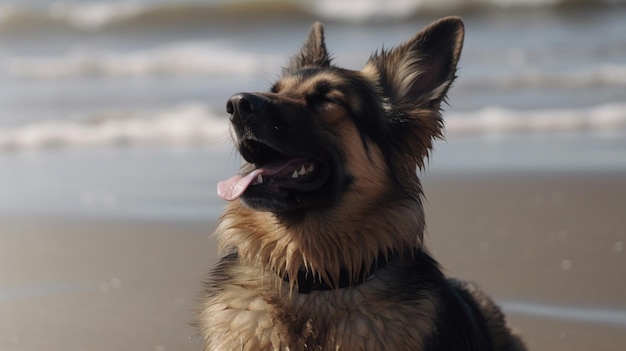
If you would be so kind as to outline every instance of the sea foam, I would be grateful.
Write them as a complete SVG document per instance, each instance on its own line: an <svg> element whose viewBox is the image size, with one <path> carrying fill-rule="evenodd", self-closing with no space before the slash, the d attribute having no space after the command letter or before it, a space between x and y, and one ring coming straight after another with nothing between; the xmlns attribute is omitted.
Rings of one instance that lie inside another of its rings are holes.
<svg viewBox="0 0 626 351"><path fill-rule="evenodd" d="M498 107L487 107L476 111L464 112L453 112L446 114L447 135L501 135L515 133L556 133L579 132L601 132L621 130L626 129L626 103L610 103L591 107L576 109L565 108L553 109L517 110Z"/></svg>
<svg viewBox="0 0 626 351"><path fill-rule="evenodd" d="M73 49L61 55L33 56L14 56L1 59L0 73L10 77L36 79L50 79L97 76L102 77L117 77L130 78L156 76L197 76L250 75L280 66L283 60L277 56L268 55L264 56L248 52L238 50L218 42L183 42L164 45L155 48L125 52L88 49Z"/></svg>
<svg viewBox="0 0 626 351"><path fill-rule="evenodd" d="M9 151L31 150L51 148L76 148L110 146L167 145L186 145L215 143L227 140L228 132L228 126L227 119L219 117L207 106L194 103L187 103L164 110L141 110L100 112L97 118L90 118L80 121L45 121L9 128L0 128L0 150Z"/></svg>

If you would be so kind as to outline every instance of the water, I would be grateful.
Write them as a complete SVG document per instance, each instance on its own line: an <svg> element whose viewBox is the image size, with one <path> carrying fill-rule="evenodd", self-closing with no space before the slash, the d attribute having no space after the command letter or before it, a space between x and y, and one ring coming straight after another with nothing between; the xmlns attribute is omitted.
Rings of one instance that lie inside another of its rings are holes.
<svg viewBox="0 0 626 351"><path fill-rule="evenodd" d="M618 309L585 308L575 307L568 307L513 301L504 301L500 303L505 313L510 313L533 316L552 319L558 319L579 322L583 322L622 327L626 326L626 311Z"/></svg>
<svg viewBox="0 0 626 351"><path fill-rule="evenodd" d="M267 90L289 57L301 45L312 22L320 19L326 23L327 44L338 65L359 70L373 50L399 44L435 18L458 13L466 19L466 40L457 80L446 109L447 143L439 143L430 169L462 171L515 169L624 170L626 164L626 1L577 1L575 5L557 1L441 1L435 0L353 1L248 1L192 0L180 1L150 0L83 0L65 1L23 0L14 2L0 1L0 194L0 212L142 216L203 216L219 212L220 203L214 197L214 182L235 171L237 158L231 155L224 106L227 97L238 91Z"/></svg>

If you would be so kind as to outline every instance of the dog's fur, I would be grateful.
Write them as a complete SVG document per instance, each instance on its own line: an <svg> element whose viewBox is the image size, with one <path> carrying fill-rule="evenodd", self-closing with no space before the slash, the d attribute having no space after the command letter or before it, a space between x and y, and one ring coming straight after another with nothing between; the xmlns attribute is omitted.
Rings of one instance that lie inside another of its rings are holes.
<svg viewBox="0 0 626 351"><path fill-rule="evenodd" d="M301 51L293 58L269 93L237 93L227 102L235 143L246 162L239 180L247 174L260 174L264 182L236 181L221 185L220 193L231 201L215 229L224 255L210 276L197 322L207 350L394 350L524 350L523 342L510 331L499 308L474 285L445 277L422 243L425 226L421 186L415 168L422 168L436 138L442 138L441 105L454 79L464 37L463 21L452 16L433 23L397 48L375 52L361 72L334 67L325 47L322 25L315 23ZM293 170L303 173L288 179Z"/></svg>

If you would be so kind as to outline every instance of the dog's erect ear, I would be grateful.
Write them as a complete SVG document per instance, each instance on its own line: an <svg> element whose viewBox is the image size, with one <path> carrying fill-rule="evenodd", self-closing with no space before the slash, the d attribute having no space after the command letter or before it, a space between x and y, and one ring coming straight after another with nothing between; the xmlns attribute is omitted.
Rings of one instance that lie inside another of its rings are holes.
<svg viewBox="0 0 626 351"><path fill-rule="evenodd" d="M445 98L448 90L456 77L456 67L459 60L464 38L464 23L459 17L447 17L433 23L418 33L408 41L389 51L384 50L371 56L362 73L379 86L384 97L383 106L396 126L395 131L405 135L404 142L410 141L409 150L404 149L413 156L419 166L423 167L423 159L432 147L432 139L443 137L443 123L440 111L441 103Z"/></svg>
<svg viewBox="0 0 626 351"><path fill-rule="evenodd" d="M420 108L434 107L443 100L448 89L456 76L456 68L461 52L464 35L464 26L462 20L457 17L447 17L433 23L418 33L408 41L390 51L382 51L371 57L366 68L367 73L373 68L378 77L378 82L397 108L409 108L418 104Z"/></svg>
<svg viewBox="0 0 626 351"><path fill-rule="evenodd" d="M315 22L311 28L307 40L302 47L299 53L296 54L291 60L288 66L284 68L283 73L292 73L307 67L327 67L331 64L331 59L326 49L324 38L324 32L323 25L319 22Z"/></svg>
<svg viewBox="0 0 626 351"><path fill-rule="evenodd" d="M448 89L456 76L456 68L461 52L464 35L464 26L462 20L457 17L447 17L433 23L418 33L408 41L390 51L384 51L374 54L370 59L364 72L376 74L378 82L395 107L401 110L417 108L439 108L439 103L443 100Z"/></svg>

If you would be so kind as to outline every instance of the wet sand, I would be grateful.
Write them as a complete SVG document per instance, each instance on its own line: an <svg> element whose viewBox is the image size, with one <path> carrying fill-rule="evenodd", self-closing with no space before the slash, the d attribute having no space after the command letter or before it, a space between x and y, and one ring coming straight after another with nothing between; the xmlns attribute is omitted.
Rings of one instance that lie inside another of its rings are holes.
<svg viewBox="0 0 626 351"><path fill-rule="evenodd" d="M622 350L626 344L626 246L626 175L622 173L599 173L587 172L574 174L516 174L453 176L438 176L425 180L425 190L428 195L427 204L428 244L449 274L477 282L499 302L507 314L510 321L524 337L531 350Z"/></svg>
<svg viewBox="0 0 626 351"><path fill-rule="evenodd" d="M626 173L587 172L572 174L547 173L451 174L428 173L424 180L428 229L426 242L449 274L476 281L501 304L532 350L622 350L626 342L626 288L624 272L626 261ZM66 351L133 350L200 350L202 343L188 323L192 320L204 275L217 259L215 241L208 238L213 229L215 217L204 222L147 222L13 217L0 220L0 350L62 350Z"/></svg>

